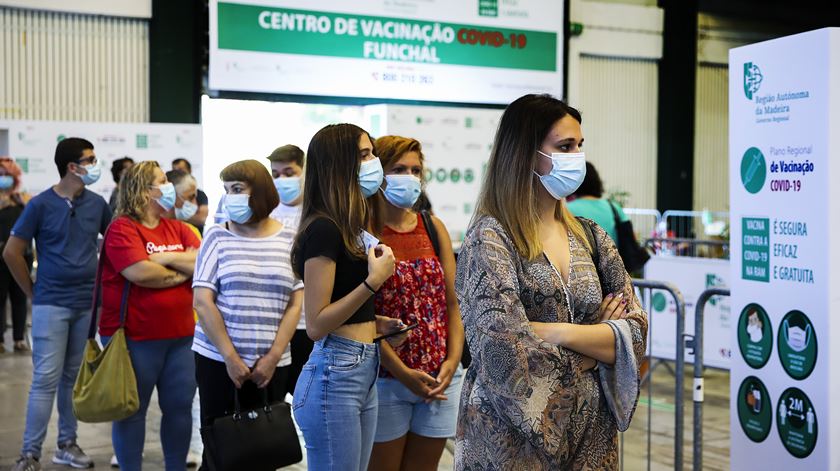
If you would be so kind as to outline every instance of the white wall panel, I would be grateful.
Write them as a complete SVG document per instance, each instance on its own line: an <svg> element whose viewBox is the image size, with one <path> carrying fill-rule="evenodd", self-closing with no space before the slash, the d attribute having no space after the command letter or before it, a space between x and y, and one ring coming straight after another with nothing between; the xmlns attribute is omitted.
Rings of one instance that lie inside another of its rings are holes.
<svg viewBox="0 0 840 471"><path fill-rule="evenodd" d="M714 211L724 211L729 209L728 164L728 71L727 66L702 64L698 67L697 76L695 131L694 186L694 210L708 209Z"/></svg>
<svg viewBox="0 0 840 471"><path fill-rule="evenodd" d="M583 116L584 148L588 158L597 168L607 191L622 190L630 193L628 206L640 208L654 208L656 204L658 69L656 61L649 60L582 55L580 59L580 100L571 104L581 110Z"/></svg>
<svg viewBox="0 0 840 471"><path fill-rule="evenodd" d="M148 121L148 24L147 20L81 15L0 7L0 119L135 122Z"/></svg>

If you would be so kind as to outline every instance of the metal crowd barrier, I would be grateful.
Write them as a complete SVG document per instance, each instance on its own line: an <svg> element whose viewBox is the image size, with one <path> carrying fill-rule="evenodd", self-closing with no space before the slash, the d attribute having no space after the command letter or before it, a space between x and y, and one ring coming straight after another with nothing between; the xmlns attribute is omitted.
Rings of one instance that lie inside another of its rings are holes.
<svg viewBox="0 0 840 471"><path fill-rule="evenodd" d="M647 353L648 361L652 361L652 345L650 341L654 322L650 315L651 294L652 290L661 290L669 293L675 301L676 309L676 330L675 391L675 419L674 454L674 470L683 471L683 443L684 403L683 394L685 345L684 341L685 319L685 304L682 294L673 284L666 282L638 279L632 280L634 288L638 289L643 307L649 315L648 320L648 338ZM647 470L651 470L651 442L653 395L652 385L653 377L651 373L647 379L648 385L648 415L647 438ZM624 470L624 434L621 435L620 469Z"/></svg>
<svg viewBox="0 0 840 471"><path fill-rule="evenodd" d="M623 208L624 213L628 216L633 225L634 231L639 242L643 244L648 239L657 235L657 231L660 225L662 219L662 215L657 209L627 208Z"/></svg>
<svg viewBox="0 0 840 471"><path fill-rule="evenodd" d="M702 423L703 419L704 387L703 345L704 311L707 303L713 296L730 296L730 290L723 288L712 288L705 291L697 298L695 316L695 330L693 335L686 335L686 344L689 349L693 350L694 360L693 401L693 470L702 470L702 457L703 435Z"/></svg>
<svg viewBox="0 0 840 471"><path fill-rule="evenodd" d="M680 238L672 238L655 237L647 239L644 243L644 247L656 255L692 257L724 259L729 259L729 246L730 244L728 240Z"/></svg>
<svg viewBox="0 0 840 471"><path fill-rule="evenodd" d="M721 211L697 211L675 210L667 210L662 215L662 221L664 222L667 233L660 232L659 236L671 236L680 238L697 239L703 239L707 238L704 228L703 219L708 219L719 222L728 222L730 213Z"/></svg>

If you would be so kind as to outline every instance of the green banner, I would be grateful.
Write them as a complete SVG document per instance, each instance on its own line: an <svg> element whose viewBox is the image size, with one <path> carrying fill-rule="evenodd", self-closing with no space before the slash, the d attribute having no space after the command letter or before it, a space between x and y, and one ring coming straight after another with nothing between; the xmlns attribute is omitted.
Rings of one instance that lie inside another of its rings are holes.
<svg viewBox="0 0 840 471"><path fill-rule="evenodd" d="M219 2L218 7L218 49L394 61L516 69L555 72L557 68L557 33L373 16L366 16L226 3Z"/></svg>

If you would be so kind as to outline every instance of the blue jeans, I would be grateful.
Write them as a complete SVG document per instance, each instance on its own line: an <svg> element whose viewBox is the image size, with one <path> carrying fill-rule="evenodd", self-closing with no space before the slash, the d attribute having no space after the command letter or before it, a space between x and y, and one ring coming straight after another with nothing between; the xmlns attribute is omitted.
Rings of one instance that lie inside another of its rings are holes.
<svg viewBox="0 0 840 471"><path fill-rule="evenodd" d="M160 431L166 471L185 470L192 430L192 405L196 390L194 361L191 349L193 337L182 337L173 339L138 341L128 340L128 347L137 382L140 404L140 410L129 418L113 423L112 438L114 449L122 471L141 471L146 427L146 415L153 391L157 386L158 400L162 414ZM107 344L109 337L102 337L103 344Z"/></svg>
<svg viewBox="0 0 840 471"><path fill-rule="evenodd" d="M55 398L58 392L57 408L59 415L58 444L77 440L77 424L72 405L72 390L82 361L90 320L90 309L77 310L48 305L34 305L32 309L33 377L28 403L22 453L40 457L47 431Z"/></svg>
<svg viewBox="0 0 840 471"><path fill-rule="evenodd" d="M331 470L367 470L373 443L377 420L378 407L376 382L379 365L378 345L361 343L333 335L316 342L308 361L304 366L296 384L293 404L294 416L305 438L308 467L314 471Z"/></svg>

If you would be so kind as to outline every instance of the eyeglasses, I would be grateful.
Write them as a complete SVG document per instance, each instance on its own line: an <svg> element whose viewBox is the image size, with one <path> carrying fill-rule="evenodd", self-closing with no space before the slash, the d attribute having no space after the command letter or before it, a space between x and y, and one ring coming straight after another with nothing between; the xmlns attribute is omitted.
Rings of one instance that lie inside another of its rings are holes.
<svg viewBox="0 0 840 471"><path fill-rule="evenodd" d="M93 157L83 158L77 161L77 163L81 165L86 165L95 164L99 161L98 160L94 155Z"/></svg>

